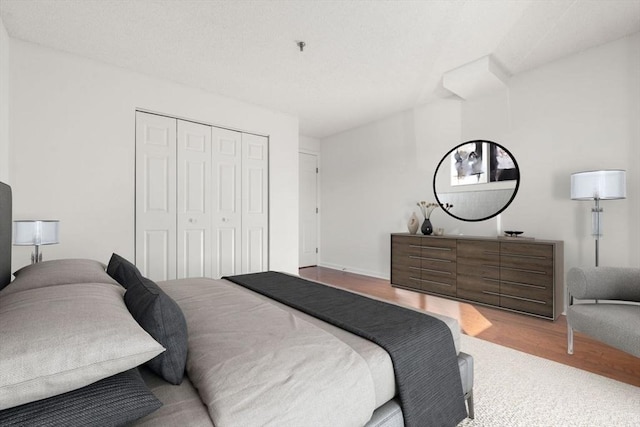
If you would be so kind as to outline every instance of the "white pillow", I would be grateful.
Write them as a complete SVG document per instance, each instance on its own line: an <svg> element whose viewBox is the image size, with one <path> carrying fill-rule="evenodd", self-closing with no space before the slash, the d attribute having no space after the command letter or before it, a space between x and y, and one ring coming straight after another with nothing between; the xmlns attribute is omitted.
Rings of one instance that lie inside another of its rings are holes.
<svg viewBox="0 0 640 427"><path fill-rule="evenodd" d="M0 296L0 329L2 333L0 344L0 410L9 408L74 390L140 365L165 350L140 327L127 310L123 300L123 290L111 284L90 283L85 284L61 285L23 291Z"/></svg>

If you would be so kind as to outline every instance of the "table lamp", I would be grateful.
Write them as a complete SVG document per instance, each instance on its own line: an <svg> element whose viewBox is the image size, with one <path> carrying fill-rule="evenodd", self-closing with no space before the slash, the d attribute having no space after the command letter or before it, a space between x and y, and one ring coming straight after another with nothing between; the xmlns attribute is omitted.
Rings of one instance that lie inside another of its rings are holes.
<svg viewBox="0 0 640 427"><path fill-rule="evenodd" d="M32 253L31 258L32 263L42 262L42 254L38 248L42 245L59 244L59 220L16 220L14 223L13 235L14 239L13 244L19 246L35 246L35 253Z"/></svg>

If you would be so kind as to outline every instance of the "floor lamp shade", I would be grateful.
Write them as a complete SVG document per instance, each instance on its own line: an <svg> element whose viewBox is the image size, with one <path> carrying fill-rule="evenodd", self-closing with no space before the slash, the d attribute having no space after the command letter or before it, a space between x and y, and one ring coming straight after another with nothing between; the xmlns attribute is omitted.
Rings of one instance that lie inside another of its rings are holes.
<svg viewBox="0 0 640 427"><path fill-rule="evenodd" d="M571 175L571 199L576 200L595 200L595 206L591 209L592 213L592 234L595 238L595 265L599 267L599 240L602 235L602 214L603 210L600 206L600 200L607 200L622 199L626 198L626 174L624 170L601 170L595 171L578 172Z"/></svg>
<svg viewBox="0 0 640 427"><path fill-rule="evenodd" d="M626 198L626 174L624 170L602 170L596 171L578 172L571 175L571 199L576 200L594 200L598 199L602 200L621 199Z"/></svg>

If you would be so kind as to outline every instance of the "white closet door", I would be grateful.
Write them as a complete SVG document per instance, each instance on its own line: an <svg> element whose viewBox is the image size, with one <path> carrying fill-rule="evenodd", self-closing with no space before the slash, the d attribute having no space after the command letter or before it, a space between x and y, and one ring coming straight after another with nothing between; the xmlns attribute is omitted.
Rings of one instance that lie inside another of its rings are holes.
<svg viewBox="0 0 640 427"><path fill-rule="evenodd" d="M227 275L239 274L241 270L241 177L241 160L242 140L241 133L220 128L212 127L212 268L212 277L217 278Z"/></svg>
<svg viewBox="0 0 640 427"><path fill-rule="evenodd" d="M318 202L317 195L318 159L316 155L303 153L299 153L299 267L317 266L318 231Z"/></svg>
<svg viewBox="0 0 640 427"><path fill-rule="evenodd" d="M135 261L142 274L154 280L167 280L176 278L176 120L151 114L136 112L136 234Z"/></svg>
<svg viewBox="0 0 640 427"><path fill-rule="evenodd" d="M177 278L202 277L211 277L211 127L191 122L178 120L177 125Z"/></svg>
<svg viewBox="0 0 640 427"><path fill-rule="evenodd" d="M250 134L242 134L242 265L242 273L248 273L264 271L268 270L268 138Z"/></svg>

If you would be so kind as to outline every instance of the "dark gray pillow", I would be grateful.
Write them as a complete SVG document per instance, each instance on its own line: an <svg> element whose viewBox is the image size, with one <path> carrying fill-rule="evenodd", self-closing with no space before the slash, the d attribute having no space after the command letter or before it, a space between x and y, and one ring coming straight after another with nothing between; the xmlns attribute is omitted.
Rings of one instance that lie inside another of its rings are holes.
<svg viewBox="0 0 640 427"><path fill-rule="evenodd" d="M107 274L125 288L127 288L129 282L135 279L135 277L141 274L135 265L117 254L113 253L111 257L106 270Z"/></svg>
<svg viewBox="0 0 640 427"><path fill-rule="evenodd" d="M5 426L116 426L124 425L143 417L158 409L162 404L149 390L136 369L131 369L87 386L59 395L0 411L0 425Z"/></svg>
<svg viewBox="0 0 640 427"><path fill-rule="evenodd" d="M149 333L153 338L166 348L167 350L146 363L149 368L167 381L173 384L180 384L184 376L187 354L187 342L188 338L186 321L180 307L154 282L147 278L143 277L137 268L127 260L114 253L107 270L123 286L127 289L124 297L125 303L129 311L143 329ZM112 271L108 268L113 267Z"/></svg>

